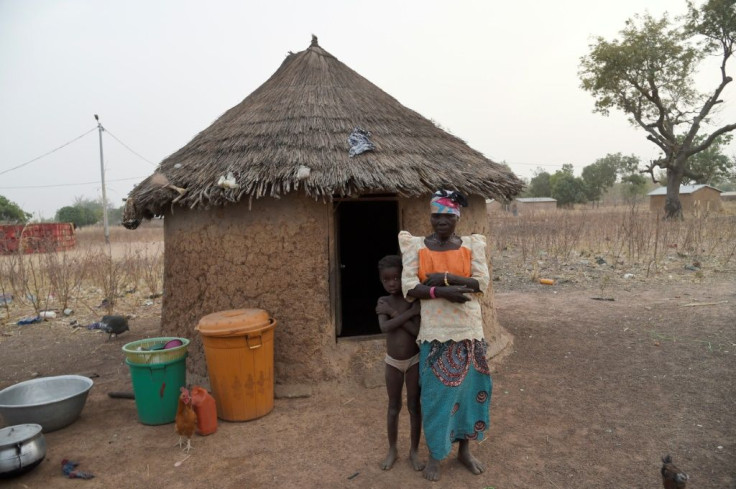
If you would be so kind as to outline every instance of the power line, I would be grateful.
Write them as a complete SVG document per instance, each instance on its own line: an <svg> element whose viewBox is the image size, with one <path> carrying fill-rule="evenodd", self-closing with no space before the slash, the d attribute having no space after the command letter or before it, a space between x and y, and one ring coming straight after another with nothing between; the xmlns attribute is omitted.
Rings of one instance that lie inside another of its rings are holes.
<svg viewBox="0 0 736 489"><path fill-rule="evenodd" d="M133 150L113 134L106 128L104 128L105 133L106 132L129 151L143 160L150 164L154 166L156 166L156 164L152 162Z"/></svg>
<svg viewBox="0 0 736 489"><path fill-rule="evenodd" d="M510 162L504 162L510 166L515 165L533 166L548 167L561 167L563 163L526 163L516 162L518 163Z"/></svg>
<svg viewBox="0 0 736 489"><path fill-rule="evenodd" d="M19 165L0 171L0 176L11 171L21 168L41 159L69 145L99 128L95 127L79 136L56 148ZM129 151L151 165L155 166L157 165L135 151L113 134L105 128L103 129L114 139ZM44 188L42 187L12 187L15 188ZM65 186L62 184L60 185L50 185L45 187ZM0 187L6 189L11 187ZM70 185L76 185L75 183Z"/></svg>
<svg viewBox="0 0 736 489"><path fill-rule="evenodd" d="M17 166L1 171L0 170L0 175L7 173L25 166L36 161L57 151L80 139L93 131L97 130L96 125L95 127L81 135L70 141L50 151Z"/></svg>
<svg viewBox="0 0 736 489"><path fill-rule="evenodd" d="M100 181L93 181L91 182L70 183L60 184L29 186L0 187L0 189L27 189L46 188L57 187L78 186L85 185L100 184ZM141 180L147 177L129 177L131 178L126 178L111 180L107 180L110 182L117 182L135 180Z"/></svg>

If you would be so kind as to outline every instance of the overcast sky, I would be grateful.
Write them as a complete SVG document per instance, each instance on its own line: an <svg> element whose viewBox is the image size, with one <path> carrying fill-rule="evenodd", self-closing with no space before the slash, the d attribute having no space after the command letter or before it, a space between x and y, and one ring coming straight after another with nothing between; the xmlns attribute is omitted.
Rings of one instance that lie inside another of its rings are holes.
<svg viewBox="0 0 736 489"><path fill-rule="evenodd" d="M38 217L51 218L59 207L72 204L75 197L97 198L101 195L98 133L93 115L97 113L108 132L102 136L109 201L118 206L134 185L154 171L154 167L268 79L289 52L306 50L314 32L323 48L408 107L433 120L493 160L507 162L520 177L528 177L539 167L552 172L571 162L577 171L609 153L635 154L645 161L657 156L656 148L619 113L607 118L592 112L593 98L579 88L578 67L595 35L613 39L629 17L647 10L653 14L684 12L685 0L651 0L463 1L288 1L88 0L0 0L0 193ZM722 109L721 124L736 120L736 102L728 101ZM17 170L6 172L77 138L82 138ZM703 88L712 89L717 71L703 77ZM725 100L736 99L736 90L731 87L724 93Z"/></svg>

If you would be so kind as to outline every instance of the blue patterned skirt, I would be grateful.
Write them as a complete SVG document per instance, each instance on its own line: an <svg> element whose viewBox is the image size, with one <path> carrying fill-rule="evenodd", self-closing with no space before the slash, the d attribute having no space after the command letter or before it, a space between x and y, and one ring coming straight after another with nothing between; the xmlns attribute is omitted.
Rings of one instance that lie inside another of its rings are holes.
<svg viewBox="0 0 736 489"><path fill-rule="evenodd" d="M442 460L450 453L452 443L461 440L482 440L489 425L492 382L486 358L486 342L481 340L466 340L458 342L448 341L443 343L438 341L420 343L420 370L421 404L424 434L431 456L437 460Z"/></svg>

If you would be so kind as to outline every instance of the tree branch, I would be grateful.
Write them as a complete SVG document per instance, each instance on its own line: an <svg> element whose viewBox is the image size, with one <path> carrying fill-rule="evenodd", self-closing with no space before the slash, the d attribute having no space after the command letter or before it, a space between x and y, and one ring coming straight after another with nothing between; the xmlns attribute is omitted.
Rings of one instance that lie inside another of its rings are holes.
<svg viewBox="0 0 736 489"><path fill-rule="evenodd" d="M631 114L639 126L649 133L647 139L653 142L658 146L666 153L668 153L668 143L674 143L676 139L673 132L666 127L666 109L658 95L658 91L653 79L649 82L653 92L656 96L651 95L634 79L627 80L636 90L641 96L638 100L638 106L634 108L634 103L626 98L625 94L622 94L622 99L625 110ZM650 123L643 121L641 102L642 97L654 105L658 113L658 119Z"/></svg>
<svg viewBox="0 0 736 489"><path fill-rule="evenodd" d="M661 164L661 159L659 160L652 160L650 163L644 170L640 170L640 173L648 173L652 176L651 177L653 183L659 183L654 174L654 168L658 166L662 167Z"/></svg>
<svg viewBox="0 0 736 489"><path fill-rule="evenodd" d="M736 124L730 124L720 128L712 133L705 139L703 143L691 149L687 153L687 158L695 154L708 148L713 142L713 141L724 133L732 131L736 129Z"/></svg>
<svg viewBox="0 0 736 489"><path fill-rule="evenodd" d="M674 140L675 138L673 132L665 125L667 113L666 109L659 96L659 91L653 76L649 75L647 79L651 92L651 96L647 93L645 93L645 97L653 103L657 109L659 115L655 124L662 136L668 140ZM641 91L643 88L636 88Z"/></svg>
<svg viewBox="0 0 736 489"><path fill-rule="evenodd" d="M667 154L668 150L664 142L659 141L658 138L655 137L651 134L647 136L647 140L651 141L657 145L658 146Z"/></svg>
<svg viewBox="0 0 736 489"><path fill-rule="evenodd" d="M727 61L731 54L726 51L721 66L721 72L722 78L721 82L710 97L709 96L693 123L685 138L685 143L688 144L693 140L699 129L701 120L705 118L716 104L721 102L719 98L726 85L732 81L732 78L726 74L725 67ZM711 140L706 144L700 145L700 150L689 153L689 155L693 154L705 148L711 143L712 134L706 141ZM721 131L722 128L715 132L716 136L728 131L733 130L733 128Z"/></svg>

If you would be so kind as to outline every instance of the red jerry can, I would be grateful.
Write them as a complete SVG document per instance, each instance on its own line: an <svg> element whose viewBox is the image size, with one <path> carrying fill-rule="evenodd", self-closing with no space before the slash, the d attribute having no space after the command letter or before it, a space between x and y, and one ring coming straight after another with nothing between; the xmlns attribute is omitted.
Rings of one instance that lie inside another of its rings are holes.
<svg viewBox="0 0 736 489"><path fill-rule="evenodd" d="M217 412L215 399L203 387L195 386L191 388L192 405L197 417L197 434L205 436L214 433L217 429Z"/></svg>

